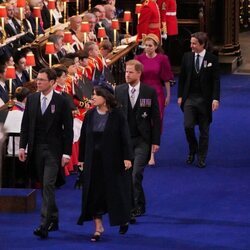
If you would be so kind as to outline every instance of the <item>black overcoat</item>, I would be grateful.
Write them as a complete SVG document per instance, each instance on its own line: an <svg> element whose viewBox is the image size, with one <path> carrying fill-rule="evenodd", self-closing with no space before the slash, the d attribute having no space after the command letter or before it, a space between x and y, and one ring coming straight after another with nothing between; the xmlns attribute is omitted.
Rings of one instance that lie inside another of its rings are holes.
<svg viewBox="0 0 250 250"><path fill-rule="evenodd" d="M111 226L124 224L129 221L131 206L131 171L125 171L124 160L132 160L133 156L128 125L120 109L113 109L109 114L102 138L102 157L104 173L105 186L107 197L106 204L107 202L107 211L109 216ZM82 225L84 221L93 219L91 211L87 210L88 199L91 177L91 170L94 150L93 133L92 134L93 126L93 116L95 109L88 111L85 117L81 130L79 154L79 161L84 163L84 177L82 207L81 215L78 221L78 224Z"/></svg>

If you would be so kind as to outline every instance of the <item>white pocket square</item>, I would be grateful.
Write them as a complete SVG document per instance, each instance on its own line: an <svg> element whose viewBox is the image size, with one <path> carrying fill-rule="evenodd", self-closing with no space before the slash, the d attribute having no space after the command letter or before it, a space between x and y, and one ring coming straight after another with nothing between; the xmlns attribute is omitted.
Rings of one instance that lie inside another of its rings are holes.
<svg viewBox="0 0 250 250"><path fill-rule="evenodd" d="M208 63L207 66L207 67L211 67L212 65L212 63Z"/></svg>

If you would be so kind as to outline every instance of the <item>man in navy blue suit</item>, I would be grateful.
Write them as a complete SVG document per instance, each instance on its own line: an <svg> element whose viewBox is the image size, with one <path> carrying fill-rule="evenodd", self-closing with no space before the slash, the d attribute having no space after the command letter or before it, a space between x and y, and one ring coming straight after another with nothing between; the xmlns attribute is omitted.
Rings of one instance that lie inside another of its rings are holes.
<svg viewBox="0 0 250 250"><path fill-rule="evenodd" d="M212 112L219 108L220 94L220 87L219 66L217 57L207 50L208 41L207 34L203 32L198 32L191 35L191 46L192 52L185 53L182 62L178 88L178 103L184 113L184 123L186 138L189 145L189 153L186 162L188 164L192 164L195 159L196 153L198 157L198 167L204 168L206 164L205 161L207 156L209 137L209 128L212 121ZM200 133L199 138L199 142L196 138L195 131L195 125L198 124Z"/></svg>

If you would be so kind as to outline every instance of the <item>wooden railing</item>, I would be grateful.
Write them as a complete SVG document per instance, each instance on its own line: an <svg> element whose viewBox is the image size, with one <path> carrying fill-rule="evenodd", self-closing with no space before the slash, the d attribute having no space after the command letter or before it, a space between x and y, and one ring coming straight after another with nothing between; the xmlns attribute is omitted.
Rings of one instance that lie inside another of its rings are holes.
<svg viewBox="0 0 250 250"><path fill-rule="evenodd" d="M124 83L125 81L125 62L128 60L133 58L135 54L135 49L137 48L137 44L138 43L134 42L130 44L125 48L117 51L113 51L108 57L107 65L109 66L113 75L115 79L115 83L118 84Z"/></svg>

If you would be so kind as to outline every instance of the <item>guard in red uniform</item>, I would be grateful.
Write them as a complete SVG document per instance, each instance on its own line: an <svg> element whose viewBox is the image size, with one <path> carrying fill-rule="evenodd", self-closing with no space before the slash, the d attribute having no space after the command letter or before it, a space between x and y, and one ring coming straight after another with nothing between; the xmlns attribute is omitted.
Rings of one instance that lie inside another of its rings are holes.
<svg viewBox="0 0 250 250"><path fill-rule="evenodd" d="M157 0L157 5L158 3L160 13L161 21L161 26L163 35L166 34L169 36L177 35L178 33L178 24L176 14L177 7L176 2L176 0Z"/></svg>
<svg viewBox="0 0 250 250"><path fill-rule="evenodd" d="M159 40L161 40L161 26L159 9L157 4L155 0L145 0L142 4L139 20L137 27L137 40L138 42L142 41L144 36L150 33L152 33L158 36Z"/></svg>

